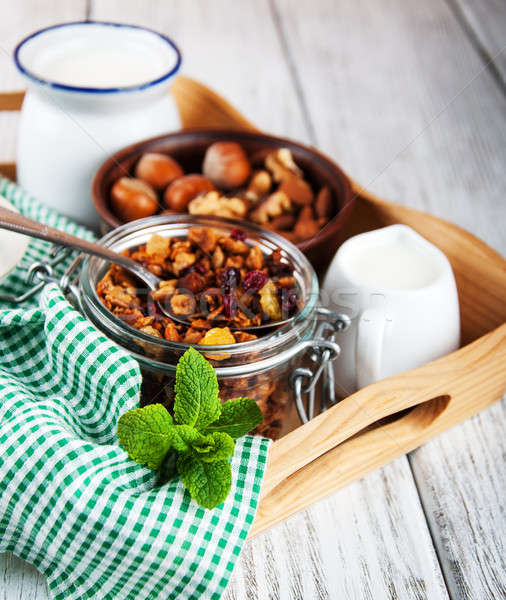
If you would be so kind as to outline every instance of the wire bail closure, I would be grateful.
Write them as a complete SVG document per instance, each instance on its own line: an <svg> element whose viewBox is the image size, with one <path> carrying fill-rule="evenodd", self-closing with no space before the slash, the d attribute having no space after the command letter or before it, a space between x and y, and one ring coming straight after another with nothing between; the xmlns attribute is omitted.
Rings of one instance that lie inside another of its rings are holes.
<svg viewBox="0 0 506 600"><path fill-rule="evenodd" d="M302 423L306 423L315 416L315 391L321 377L323 382L322 398L320 404L320 412L324 411L337 402L335 394L334 377L332 362L340 356L340 347L335 341L337 333L346 330L349 326L351 321L348 315L334 312L320 306L317 310L318 315L326 320L320 320L315 333L314 346L309 359L315 364L315 369L305 368L297 368L291 375L291 383L294 393L297 410ZM304 396L308 397L304 403Z"/></svg>
<svg viewBox="0 0 506 600"><path fill-rule="evenodd" d="M31 286L27 291L20 295L0 294L0 301L16 304L20 304L30 299L42 289L46 284L51 282L60 284L62 280L54 275L54 269L69 257L74 250L55 245L51 249L49 259L45 261L36 261L29 265L25 265L27 269L25 281L27 285Z"/></svg>

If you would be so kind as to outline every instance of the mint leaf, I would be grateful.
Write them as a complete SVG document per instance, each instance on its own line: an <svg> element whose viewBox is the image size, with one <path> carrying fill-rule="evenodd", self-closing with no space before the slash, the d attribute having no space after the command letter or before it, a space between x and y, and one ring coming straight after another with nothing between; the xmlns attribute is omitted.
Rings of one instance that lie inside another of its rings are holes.
<svg viewBox="0 0 506 600"><path fill-rule="evenodd" d="M131 458L142 465L146 465L150 468L155 470L159 468L172 443L173 419L162 404L154 404L126 412L119 418L117 432L119 443L128 453Z"/></svg>
<svg viewBox="0 0 506 600"><path fill-rule="evenodd" d="M193 446L193 450L203 462L211 462L232 457L234 453L235 444L233 439L226 433L219 432L215 432L204 437L204 444L196 444Z"/></svg>
<svg viewBox="0 0 506 600"><path fill-rule="evenodd" d="M174 415L177 423L193 426L197 429L203 429L219 417L221 410L218 395L218 386L216 374L213 368L200 353L193 348L189 348L179 360L177 365L175 390Z"/></svg>
<svg viewBox="0 0 506 600"><path fill-rule="evenodd" d="M172 444L173 448L179 452L188 452L196 444L204 444L206 439L205 436L200 433L194 428L188 425L177 425L173 427L173 437Z"/></svg>
<svg viewBox="0 0 506 600"><path fill-rule="evenodd" d="M222 432L226 433L234 439L236 439L245 435L263 422L263 416L260 409L254 400L247 398L239 398L234 400L228 401L221 405L221 414L218 420L207 426L201 433L208 434L218 432Z"/></svg>
<svg viewBox="0 0 506 600"><path fill-rule="evenodd" d="M203 462L200 458L190 454L183 454L178 458L177 465L179 474L184 484L188 490L192 498L205 508L211 509L216 507L224 501L230 491L232 479L231 468L228 462L224 459L211 462Z"/></svg>
<svg viewBox="0 0 506 600"><path fill-rule="evenodd" d="M219 432L204 436L195 429L187 425L175 425L173 429L172 446L176 451L184 453L191 452L200 456L202 460L209 462L233 456L235 444L234 441L228 434Z"/></svg>

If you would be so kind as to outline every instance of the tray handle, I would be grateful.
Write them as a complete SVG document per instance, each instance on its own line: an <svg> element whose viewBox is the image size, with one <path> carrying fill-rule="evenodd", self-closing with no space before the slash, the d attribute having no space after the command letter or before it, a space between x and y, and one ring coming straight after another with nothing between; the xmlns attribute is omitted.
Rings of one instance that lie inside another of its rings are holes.
<svg viewBox="0 0 506 600"><path fill-rule="evenodd" d="M267 469L262 488L262 497L267 496L282 482L299 470L372 424L386 417L439 397L449 397L447 405L438 418L443 425L441 430L451 427L494 402L506 392L506 323L485 336L447 356L410 371L373 384L346 398L330 409L273 443L269 452ZM398 454L406 453L405 449Z"/></svg>

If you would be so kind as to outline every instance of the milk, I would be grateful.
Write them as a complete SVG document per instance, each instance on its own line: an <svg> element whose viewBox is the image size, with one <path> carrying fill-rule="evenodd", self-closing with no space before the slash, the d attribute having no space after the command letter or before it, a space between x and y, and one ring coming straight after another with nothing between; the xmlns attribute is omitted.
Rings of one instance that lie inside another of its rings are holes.
<svg viewBox="0 0 506 600"><path fill-rule="evenodd" d="M136 27L113 24L87 22L85 23L72 23L43 30L23 43L17 57L19 65L39 80L80 88L92 88L103 89L126 88L154 82L167 75L176 66L178 59L177 51L170 40L154 32Z"/></svg>
<svg viewBox="0 0 506 600"><path fill-rule="evenodd" d="M161 77L166 72L167 67L159 56L142 47L128 47L116 48L106 44L102 45L99 49L92 50L83 43L79 43L63 52L55 52L40 56L32 67L39 77L59 83L72 86L98 88L125 87L140 85Z"/></svg>
<svg viewBox="0 0 506 600"><path fill-rule="evenodd" d="M427 286L438 277L438 269L433 257L426 251L422 250L410 237L401 235L384 243L373 244L368 246L354 248L347 257L347 268L359 282L372 287L395 289L417 289Z"/></svg>

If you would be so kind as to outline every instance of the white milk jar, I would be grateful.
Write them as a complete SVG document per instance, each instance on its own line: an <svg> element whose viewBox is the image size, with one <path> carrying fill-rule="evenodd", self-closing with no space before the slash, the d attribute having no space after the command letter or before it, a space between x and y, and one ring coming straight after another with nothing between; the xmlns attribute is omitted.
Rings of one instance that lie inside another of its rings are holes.
<svg viewBox="0 0 506 600"><path fill-rule="evenodd" d="M352 237L341 246L328 269L323 286L329 309L343 312L350 317L350 326L336 338L342 350L340 360L335 363L335 381L339 394L345 396L374 382L416 367L454 351L458 348L460 340L460 316L456 283L450 263L440 250L408 226L396 224Z"/></svg>
<svg viewBox="0 0 506 600"><path fill-rule="evenodd" d="M83 224L95 228L98 222L90 195L90 184L95 171L110 154L131 143L180 128L180 120L175 103L168 90L181 64L181 55L175 44L162 34L141 27L105 22L84 21L58 25L35 32L20 43L13 54L16 65L27 80L28 90L23 104L18 135L17 174L19 183L40 201Z"/></svg>

